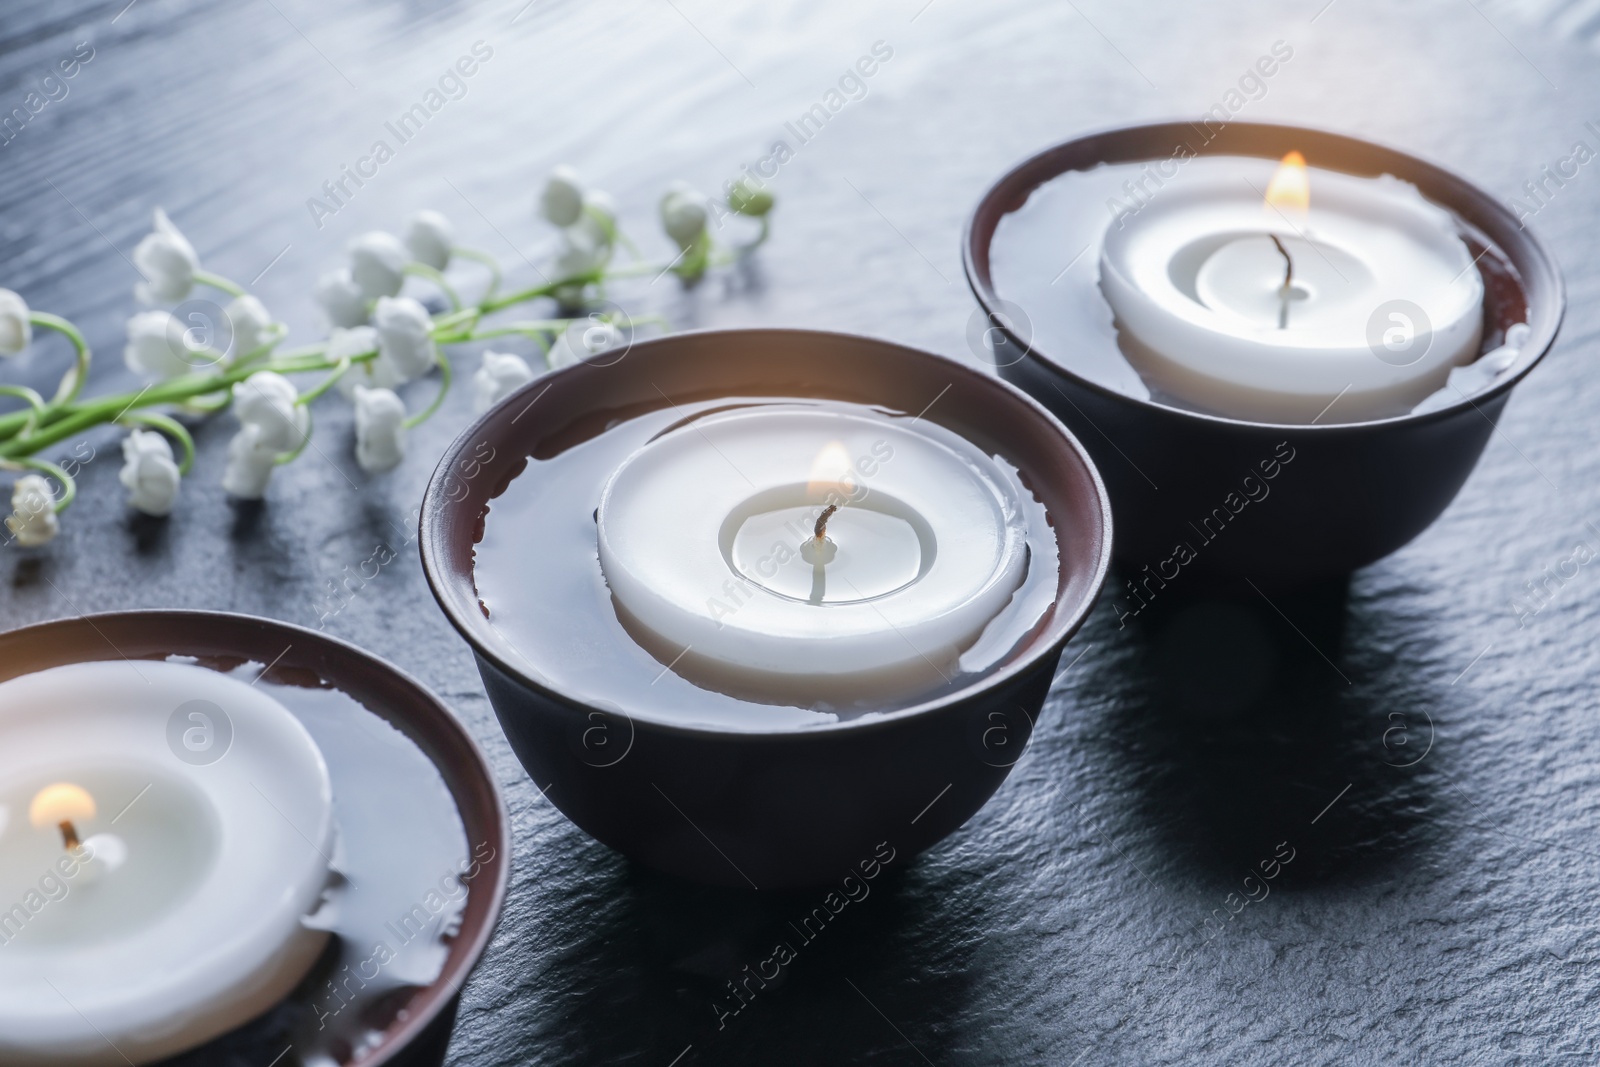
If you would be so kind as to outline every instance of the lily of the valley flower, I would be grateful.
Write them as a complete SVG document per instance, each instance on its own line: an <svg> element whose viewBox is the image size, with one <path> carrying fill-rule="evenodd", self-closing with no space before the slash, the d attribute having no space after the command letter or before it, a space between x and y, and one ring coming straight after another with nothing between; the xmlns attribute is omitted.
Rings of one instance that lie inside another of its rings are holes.
<svg viewBox="0 0 1600 1067"><path fill-rule="evenodd" d="M727 186L727 202L730 209L736 213L750 217L759 218L769 213L774 205L774 197L770 190L753 182L749 177L742 176Z"/></svg>
<svg viewBox="0 0 1600 1067"><path fill-rule="evenodd" d="M584 198L584 192L581 181L573 169L562 164L553 169L541 193L540 208L542 215L555 226L565 228L577 222L582 213Z"/></svg>
<svg viewBox="0 0 1600 1067"><path fill-rule="evenodd" d="M260 500L264 494L276 465L277 451L262 444L262 431L260 425L246 424L231 440L228 447L228 460L222 480L222 488L229 494L242 500Z"/></svg>
<svg viewBox="0 0 1600 1067"><path fill-rule="evenodd" d="M338 380L337 387L345 397L353 399L355 388L362 385L375 388L391 388L402 383L401 377L390 361L380 355L376 358L353 364ZM360 326L349 329L335 329L327 340L326 355L331 360L337 361L380 350L378 331L370 326Z"/></svg>
<svg viewBox="0 0 1600 1067"><path fill-rule="evenodd" d="M674 184L662 198L659 208L663 226L667 234L681 249L686 251L700 241L706 230L707 214L704 197L684 183L679 182Z"/></svg>
<svg viewBox="0 0 1600 1067"><path fill-rule="evenodd" d="M232 335L232 355L236 358L251 352L267 342L272 336L272 318L260 300L249 294L234 298L224 309L224 313L229 321Z"/></svg>
<svg viewBox="0 0 1600 1067"><path fill-rule="evenodd" d="M397 295L403 284L405 267L412 257L402 242L391 234L381 231L372 231L353 239L348 248L351 261L350 275L367 300Z"/></svg>
<svg viewBox="0 0 1600 1067"><path fill-rule="evenodd" d="M449 263L454 243L455 232L453 226L439 211L421 210L412 215L408 222L403 242L413 259L437 270L444 270Z"/></svg>
<svg viewBox="0 0 1600 1067"><path fill-rule="evenodd" d="M279 453L290 451L301 444L309 430L309 415L305 408L297 404L298 393L292 382L275 371L258 371L233 387L233 409L243 427L256 427L259 431L256 443L263 448Z"/></svg>
<svg viewBox="0 0 1600 1067"><path fill-rule="evenodd" d="M50 482L42 476L31 474L19 478L13 486L11 501L13 514L6 518L5 524L21 547L36 547L45 544L54 538L59 531L59 523L55 509L55 496Z"/></svg>
<svg viewBox="0 0 1600 1067"><path fill-rule="evenodd" d="M134 288L137 298L144 303L175 303L186 298L193 286L195 272L199 269L198 256L193 248L160 207L154 210L152 232L144 237L133 251L133 262L145 280Z"/></svg>
<svg viewBox="0 0 1600 1067"><path fill-rule="evenodd" d="M472 380L475 413L483 413L527 383L534 379L535 375L527 362L518 355L485 350L482 361Z"/></svg>
<svg viewBox="0 0 1600 1067"><path fill-rule="evenodd" d="M128 504L142 513L157 517L167 516L172 511L180 484L180 472L167 438L158 432L136 429L122 442L124 465L119 474L120 483L129 491Z"/></svg>
<svg viewBox="0 0 1600 1067"><path fill-rule="evenodd" d="M437 358L435 345L431 335L432 323L427 311L418 301L405 297L382 297L377 302L372 319L379 339L380 361L387 361L402 382L419 377L433 367Z"/></svg>
<svg viewBox="0 0 1600 1067"><path fill-rule="evenodd" d="M394 391L384 388L369 388L358 385L354 391L354 415L357 438L356 457L361 468L371 474L391 470L403 460L405 448L405 405Z"/></svg>
<svg viewBox="0 0 1600 1067"><path fill-rule="evenodd" d="M616 233L615 205L607 194L597 192L584 195L580 216L574 224L563 229L554 264L556 279L563 280L590 274L605 267L612 257Z"/></svg>
<svg viewBox="0 0 1600 1067"><path fill-rule="evenodd" d="M137 374L165 378L185 373L205 365L205 361L191 353L186 343L184 327L175 316L165 310L153 310L135 314L127 322L127 344L123 352L126 365Z"/></svg>
<svg viewBox="0 0 1600 1067"><path fill-rule="evenodd" d="M588 359L623 343L624 335L614 324L598 319L572 322L552 346L548 359L552 368L560 368Z"/></svg>
<svg viewBox="0 0 1600 1067"><path fill-rule="evenodd" d="M341 268L321 275L316 285L314 297L333 326L347 328L365 324L368 318L367 301L361 289L354 280L349 269Z"/></svg>
<svg viewBox="0 0 1600 1067"><path fill-rule="evenodd" d="M10 356L18 354L30 344L32 335L29 307L20 295L8 289L0 289L0 356Z"/></svg>
<svg viewBox="0 0 1600 1067"><path fill-rule="evenodd" d="M551 175L541 197L541 210L547 219L562 228L553 266L555 278L560 282L585 277L603 269L611 260L617 235L616 208L610 196L602 192L584 192L575 173L566 167L558 167ZM553 294L562 308L573 309L583 304L583 281L558 286Z"/></svg>

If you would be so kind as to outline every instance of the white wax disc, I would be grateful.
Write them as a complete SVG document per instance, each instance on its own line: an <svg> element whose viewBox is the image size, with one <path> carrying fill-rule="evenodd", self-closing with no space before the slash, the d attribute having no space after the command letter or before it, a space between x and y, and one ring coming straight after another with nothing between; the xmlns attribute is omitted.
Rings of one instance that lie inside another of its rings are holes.
<svg viewBox="0 0 1600 1067"><path fill-rule="evenodd" d="M1262 195L1275 164L1265 160L1218 157L1192 160L1172 183L1106 231L1100 259L1100 287L1116 318L1125 353L1150 385L1203 409L1254 421L1289 423L1358 421L1402 414L1442 384L1449 370L1478 357L1484 283L1450 213L1425 199L1414 186L1391 176L1367 178L1314 168L1308 172L1312 207L1303 215L1263 204Z"/></svg>
<svg viewBox="0 0 1600 1067"><path fill-rule="evenodd" d="M784 405L742 409L697 420L644 445L617 470L604 490L597 515L599 562L618 607L673 649L766 680L772 700L800 699L808 680L891 675L911 665L948 665L1006 605L1025 575L1026 546L1015 480L973 444L930 422L872 417L822 406ZM813 546L813 524L828 503L841 504L828 521L824 551Z"/></svg>

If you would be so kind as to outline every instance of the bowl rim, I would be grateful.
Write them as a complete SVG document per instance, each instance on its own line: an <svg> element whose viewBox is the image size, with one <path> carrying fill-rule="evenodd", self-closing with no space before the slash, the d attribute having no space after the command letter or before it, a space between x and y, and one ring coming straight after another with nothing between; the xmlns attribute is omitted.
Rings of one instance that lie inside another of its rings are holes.
<svg viewBox="0 0 1600 1067"><path fill-rule="evenodd" d="M1167 416L1236 429L1303 432L1334 436L1391 427L1421 425L1451 418L1471 409L1488 418L1480 406L1510 391L1547 356L1557 339L1566 311L1565 280L1556 259L1532 228L1520 225L1501 202L1452 169L1384 143L1333 130L1285 123L1229 120L1225 128L1285 134L1300 134L1362 146L1402 160L1442 181L1451 182L1480 193L1489 210L1520 230L1534 259L1545 267L1550 283L1548 323L1530 338L1530 347L1538 346L1531 359L1519 352L1520 367L1490 387L1424 413L1409 412L1380 419L1330 423L1282 423L1254 421L1180 407L1125 393L1083 376L1016 335L1006 321L987 266L989 248L980 250L986 268L980 273L976 223L980 214L995 200L1021 191L1021 176L1058 154L1090 140L1169 129L1194 128L1193 119L1174 118L1100 127L1054 143L1019 160L1000 175L981 194L963 222L961 258L968 285L983 311L1011 342L1020 346L1024 358L1101 396ZM1027 184L1027 195L1042 186L1043 181ZM1068 168L1056 169L1050 179L1067 172ZM1235 153L1208 153L1202 148L1198 154L1226 155ZM1530 305L1529 319L1537 318Z"/></svg>
<svg viewBox="0 0 1600 1067"><path fill-rule="evenodd" d="M486 756L468 730L437 694L409 673L389 661L342 638L280 620L243 613L207 609L153 608L117 610L74 615L0 630L0 645L27 636L87 627L104 640L113 659L121 652L101 628L124 623L149 625L152 630L163 622L202 621L248 626L283 634L296 647L322 645L334 663L345 657L361 660L378 673L387 675L412 694L416 702L461 751L468 761L462 771L487 785L492 823L486 830L497 850L491 880L482 886L487 893L483 906L484 921L457 954L455 941L441 973L425 987L420 987L406 1005L407 1017L393 1021L372 1053L351 1061L350 1067L381 1067L402 1055L450 1008L483 957L503 915L508 888L513 846L508 808ZM331 670L322 679L338 686ZM226 632L219 624L220 643L226 643ZM446 778L453 799L460 800ZM67 662L98 662L80 659ZM180 649L171 655L186 655Z"/></svg>
<svg viewBox="0 0 1600 1067"><path fill-rule="evenodd" d="M1111 503L1103 479L1084 445L1046 407L1014 385L964 362L905 344L863 334L790 327L740 327L687 330L633 343L628 355L690 345L707 336L752 335L757 338L781 335L884 346L934 361L1027 409L1066 444L1088 475L1098 509L1100 545L1086 594L1074 612L1058 614L1045 632L1035 637L1031 651L953 692L894 711L856 719L756 731L673 721L657 715L620 709L627 721L669 734L713 740L743 739L773 743L800 742L845 732L866 732L893 728L904 721L966 704L1033 668L1042 657L1058 651L1080 629L1100 597L1111 562L1113 537ZM619 713L615 706L602 707L543 684L502 654L479 631L490 623L480 610L470 619L462 619L446 589L456 583L440 557L449 515L456 503L445 498L442 487L455 463L497 413L538 388L546 390L557 376L579 373L587 364L577 363L535 378L479 417L446 448L427 485L419 513L418 544L426 580L440 608L475 654L521 685L562 706L581 712ZM478 602L476 588L471 589L473 604Z"/></svg>

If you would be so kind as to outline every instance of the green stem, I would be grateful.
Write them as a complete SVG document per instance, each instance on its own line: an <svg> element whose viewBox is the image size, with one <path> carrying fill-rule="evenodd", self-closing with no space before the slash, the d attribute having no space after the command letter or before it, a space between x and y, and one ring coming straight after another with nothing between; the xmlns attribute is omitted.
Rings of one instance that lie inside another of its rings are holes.
<svg viewBox="0 0 1600 1067"><path fill-rule="evenodd" d="M199 398L183 401L180 406L184 412L202 416L214 414L227 409L232 404L232 397L230 392L222 391L216 395L216 399L209 401Z"/></svg>
<svg viewBox="0 0 1600 1067"><path fill-rule="evenodd" d="M482 315L481 309L475 305L450 314L437 317L432 320L431 334L436 341L460 325L473 322Z"/></svg>
<svg viewBox="0 0 1600 1067"><path fill-rule="evenodd" d="M48 405L44 416L37 416L31 408L14 411L0 417L0 451L3 451L4 442L14 439L21 432L32 432L32 423L36 420L39 426L49 425L67 416L78 409L70 406L51 410Z"/></svg>
<svg viewBox="0 0 1600 1067"><path fill-rule="evenodd" d="M30 312L29 319L32 324L57 331L65 335L74 346L76 356L74 365L62 378L55 395L50 403L50 407L60 407L75 400L86 382L91 358L90 350L82 334L69 320L52 314L34 311Z"/></svg>
<svg viewBox="0 0 1600 1067"><path fill-rule="evenodd" d="M671 268L679 277L687 281L695 281L703 276L711 264L713 244L708 232L703 233L688 247Z"/></svg>
<svg viewBox="0 0 1600 1067"><path fill-rule="evenodd" d="M30 455L41 449L96 425L113 421L135 404L145 408L181 402L191 397L217 393L261 370L271 370L286 374L333 369L337 363L308 354L294 358L284 356L260 366L230 368L226 373L214 375L188 375L166 381L136 394L110 397L75 408L37 433L27 438L15 438L0 447L0 458L14 458ZM352 362L362 362L373 358L373 353L352 357Z"/></svg>
<svg viewBox="0 0 1600 1067"><path fill-rule="evenodd" d="M451 304L454 311L459 311L463 308L460 297L441 272L426 264L418 262L410 262L403 269L403 273L424 278L431 282L443 292Z"/></svg>
<svg viewBox="0 0 1600 1067"><path fill-rule="evenodd" d="M436 360L440 370L441 379L438 393L429 407L416 415L405 420L402 425L407 429L411 429L430 418L441 406L451 386L453 375L451 363L442 354L438 354Z"/></svg>
<svg viewBox="0 0 1600 1067"><path fill-rule="evenodd" d="M462 247L457 247L452 250L454 255L478 262L488 267L491 276L490 281L481 299L488 299L497 291L502 279L501 270L496 259L489 254L478 250Z"/></svg>
<svg viewBox="0 0 1600 1067"><path fill-rule="evenodd" d="M325 343L304 345L278 353L276 358L280 360L292 360L320 354L327 348Z"/></svg>
<svg viewBox="0 0 1600 1067"><path fill-rule="evenodd" d="M464 341L472 341L512 335L537 336L545 332L565 330L576 319L562 318L563 319L533 320L509 323L504 326L486 330L475 330L460 340Z"/></svg>
<svg viewBox="0 0 1600 1067"><path fill-rule="evenodd" d="M28 433L45 414L47 410L43 398L34 390L24 386L0 385L0 396L13 396L26 400L34 416L24 423L21 433Z"/></svg>
<svg viewBox="0 0 1600 1067"><path fill-rule="evenodd" d="M229 279L204 270L195 270L193 277L195 282L206 285L224 292L235 297L241 297L246 295L246 289Z"/></svg>
<svg viewBox="0 0 1600 1067"><path fill-rule="evenodd" d="M680 253L679 257L667 263L638 263L606 272L606 277L612 279L622 279L652 275L659 275L675 268L686 253Z"/></svg>
<svg viewBox="0 0 1600 1067"><path fill-rule="evenodd" d="M77 490L75 480L61 466L42 460L29 458L18 460L16 465L49 474L62 484L62 496L54 503L54 511L59 515L74 501Z"/></svg>
<svg viewBox="0 0 1600 1067"><path fill-rule="evenodd" d="M310 390L301 394L296 401L296 405L308 405L336 385L352 365L351 359L347 357L340 360L334 368L332 373L321 382Z"/></svg>
<svg viewBox="0 0 1600 1067"><path fill-rule="evenodd" d="M559 289L567 286L587 284L600 281L604 272L597 270L523 290L504 296L480 301L479 308L482 314L488 314L506 307L540 297L551 296Z"/></svg>
<svg viewBox="0 0 1600 1067"><path fill-rule="evenodd" d="M118 421L125 425L144 425L160 431L179 442L184 457L179 466L179 475L187 475L191 470L195 457L195 447L192 437L185 427L167 415L158 412L140 411L127 414Z"/></svg>
<svg viewBox="0 0 1600 1067"><path fill-rule="evenodd" d="M311 413L308 407L306 411L307 417L304 435L300 443L291 451L281 454L275 458L275 464L280 466L285 465L293 461L301 455L310 443L312 435L312 422Z"/></svg>

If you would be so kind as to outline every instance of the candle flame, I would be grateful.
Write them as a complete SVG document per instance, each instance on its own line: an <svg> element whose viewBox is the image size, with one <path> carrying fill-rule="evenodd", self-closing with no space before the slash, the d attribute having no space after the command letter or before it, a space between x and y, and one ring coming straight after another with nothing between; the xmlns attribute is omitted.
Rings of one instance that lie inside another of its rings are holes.
<svg viewBox="0 0 1600 1067"><path fill-rule="evenodd" d="M30 805L30 821L36 828L55 827L65 822L70 823L90 820L96 815L96 807L93 797L86 791L73 783L57 783L46 787L36 794Z"/></svg>
<svg viewBox="0 0 1600 1067"><path fill-rule="evenodd" d="M1309 210L1310 195L1307 165L1305 158L1299 151L1290 151L1281 161L1268 186L1265 196L1265 204L1293 217L1303 217Z"/></svg>
<svg viewBox="0 0 1600 1067"><path fill-rule="evenodd" d="M819 499L830 493L836 493L844 497L852 496L856 489L856 482L849 452L841 441L833 441L824 446L813 461L807 486L808 498Z"/></svg>

